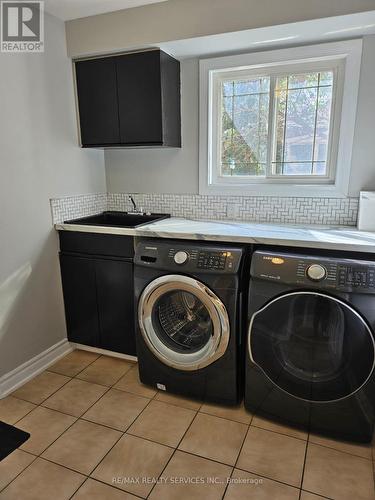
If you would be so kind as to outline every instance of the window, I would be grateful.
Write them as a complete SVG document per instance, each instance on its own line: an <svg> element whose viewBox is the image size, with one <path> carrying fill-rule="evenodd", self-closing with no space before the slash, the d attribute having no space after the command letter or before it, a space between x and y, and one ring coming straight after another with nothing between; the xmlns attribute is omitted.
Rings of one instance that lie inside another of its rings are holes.
<svg viewBox="0 0 375 500"><path fill-rule="evenodd" d="M201 107L200 192L247 194L312 195L332 194L345 195L345 183L350 172L351 145L353 138L360 63L360 41L351 41L323 45L228 57L201 61ZM349 72L351 81L345 83L345 76ZM300 55L298 59L289 59L294 55ZM240 63L236 67L230 63ZM316 57L305 57L312 54Z"/></svg>
<svg viewBox="0 0 375 500"><path fill-rule="evenodd" d="M328 158L329 139L331 126L331 111L333 99L334 71L304 73L300 74L295 73L279 76L264 76L223 80L220 85L221 101L221 113L220 134L221 140L220 175L224 177L239 176L257 177L272 176L309 176L326 177L329 171Z"/></svg>

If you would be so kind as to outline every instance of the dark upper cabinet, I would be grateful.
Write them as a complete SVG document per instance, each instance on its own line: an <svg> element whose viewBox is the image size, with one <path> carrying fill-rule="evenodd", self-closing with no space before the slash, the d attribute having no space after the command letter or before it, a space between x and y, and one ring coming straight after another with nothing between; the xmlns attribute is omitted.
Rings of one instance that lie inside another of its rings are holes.
<svg viewBox="0 0 375 500"><path fill-rule="evenodd" d="M82 147L148 147L152 146L181 147L180 84L180 65L178 61L160 50L154 50L104 58L76 62L76 80Z"/></svg>
<svg viewBox="0 0 375 500"><path fill-rule="evenodd" d="M102 58L104 59L82 61L76 64L76 75L78 104L82 145L89 146L111 144L115 144L120 142L119 122L117 88L116 67L114 58Z"/></svg>
<svg viewBox="0 0 375 500"><path fill-rule="evenodd" d="M141 143L148 144L162 144L163 140L162 105L161 95L160 62L159 51L136 53L119 58L117 62L117 74L120 123L120 135L122 143L137 144Z"/></svg>

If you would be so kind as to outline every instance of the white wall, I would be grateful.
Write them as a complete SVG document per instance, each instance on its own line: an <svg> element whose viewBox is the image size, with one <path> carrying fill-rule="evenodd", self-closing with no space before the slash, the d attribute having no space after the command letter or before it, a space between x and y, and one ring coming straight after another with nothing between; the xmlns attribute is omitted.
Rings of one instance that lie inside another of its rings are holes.
<svg viewBox="0 0 375 500"><path fill-rule="evenodd" d="M82 150L77 145L71 63L66 54L64 23L51 16L45 15L45 54L0 54L0 88L1 102L0 125L0 348L0 376L8 372L54 344L66 336L58 261L58 248L57 235L52 227L49 197L104 191L105 183L103 152Z"/></svg>
<svg viewBox="0 0 375 500"><path fill-rule="evenodd" d="M151 150L107 150L105 156L107 187L109 192L178 193L198 193L198 92L199 80L197 60L186 60L181 63L182 72L181 76L182 94L182 149L172 151L159 149ZM375 142L374 138L375 108L375 35L364 37L363 51L355 137L354 138L350 187L349 196L358 196L360 189L375 189Z"/></svg>
<svg viewBox="0 0 375 500"><path fill-rule="evenodd" d="M350 194L357 196L360 190L375 190L375 87L375 35L364 37L359 94L357 108L357 112L356 129L354 139L352 154L352 167L350 181Z"/></svg>
<svg viewBox="0 0 375 500"><path fill-rule="evenodd" d="M107 150L105 154L107 183L108 192L179 193L198 193L198 187L198 94L198 59L186 60L181 63L181 91L182 149L140 149L118 150Z"/></svg>

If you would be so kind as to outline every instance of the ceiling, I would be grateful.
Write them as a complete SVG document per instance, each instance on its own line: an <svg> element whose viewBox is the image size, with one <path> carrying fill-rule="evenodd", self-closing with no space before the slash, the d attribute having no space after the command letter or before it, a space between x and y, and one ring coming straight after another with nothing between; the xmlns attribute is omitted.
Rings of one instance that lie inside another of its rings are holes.
<svg viewBox="0 0 375 500"><path fill-rule="evenodd" d="M51 14L63 20L69 20L109 12L136 7L149 4L162 2L167 0L44 0L45 10Z"/></svg>

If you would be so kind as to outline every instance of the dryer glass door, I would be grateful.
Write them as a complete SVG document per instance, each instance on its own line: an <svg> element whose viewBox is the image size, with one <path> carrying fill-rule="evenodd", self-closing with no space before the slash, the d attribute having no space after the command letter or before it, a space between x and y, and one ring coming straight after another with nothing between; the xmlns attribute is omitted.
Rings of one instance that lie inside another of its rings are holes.
<svg viewBox="0 0 375 500"><path fill-rule="evenodd" d="M167 365L183 370L196 370L212 363L225 353L229 340L229 319L224 305L221 301L210 289L200 282L190 277L178 275L167 275L159 278L150 283L143 292L140 299L138 309L138 319L141 332L147 345L157 358Z"/></svg>
<svg viewBox="0 0 375 500"><path fill-rule="evenodd" d="M274 384L289 394L308 401L323 402L339 400L351 395L361 388L370 376L374 368L374 341L372 332L366 322L357 311L343 301L322 293L310 292L291 292L274 299L253 315L249 328L248 347L251 360L260 367Z"/></svg>

